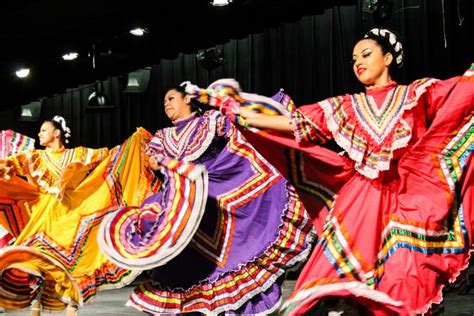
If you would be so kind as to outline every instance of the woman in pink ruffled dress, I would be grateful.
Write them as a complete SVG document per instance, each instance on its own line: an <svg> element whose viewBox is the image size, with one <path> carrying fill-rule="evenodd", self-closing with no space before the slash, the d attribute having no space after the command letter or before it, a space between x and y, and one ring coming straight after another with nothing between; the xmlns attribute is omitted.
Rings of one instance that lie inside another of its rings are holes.
<svg viewBox="0 0 474 316"><path fill-rule="evenodd" d="M442 301L442 288L448 282L454 281L462 269L466 268L472 243L473 183L472 151L474 147L474 71L472 67L462 76L442 81L430 78L417 80L408 85L402 85L392 81L391 68L401 66L403 61L402 45L394 33L385 29L372 29L353 48L353 70L358 80L366 86L365 92L329 98L317 103L300 107L289 115L270 116L241 107L234 112L245 119L246 124L257 128L293 132L297 141L310 153L309 146L315 152L327 150L317 145L333 139L343 150L343 154L335 157L333 163L350 167L350 174L344 167L344 184L334 190L334 200L312 256L301 273L292 294L283 307L283 312L296 315L306 313L331 297L341 298L353 305L364 306L367 313L379 315L424 313L435 303ZM323 186L340 175L328 170L304 175L313 182Z"/></svg>

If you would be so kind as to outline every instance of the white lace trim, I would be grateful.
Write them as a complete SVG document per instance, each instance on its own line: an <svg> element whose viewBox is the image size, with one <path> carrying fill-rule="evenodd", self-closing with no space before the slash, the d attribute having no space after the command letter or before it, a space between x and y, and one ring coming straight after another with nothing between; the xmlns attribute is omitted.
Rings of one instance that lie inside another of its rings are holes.
<svg viewBox="0 0 474 316"><path fill-rule="evenodd" d="M217 124L217 117L221 114L217 111L213 111L208 117L204 118L209 121L209 125L206 137L202 142L198 149L194 152L190 154L183 157L173 157L186 162L191 162L197 159L208 149L212 142L216 134ZM172 132L177 128L172 127L163 130L163 138L173 139ZM162 143L163 148L169 152L172 152L167 147L165 142ZM200 129L200 126L195 127ZM186 144L187 147L190 144ZM184 149L184 153L187 151Z"/></svg>
<svg viewBox="0 0 474 316"><path fill-rule="evenodd" d="M312 228L305 237L307 247L287 262L285 264L285 268L280 267L261 285L245 295L235 303L223 305L212 311L204 308L192 311L204 312L207 316L237 310L251 299L264 292L270 288L285 271L299 263L305 261L311 253L313 243L317 237L316 231ZM182 313L180 309L170 310L164 310L148 303L143 300L133 292L130 297L125 306L130 306L142 311L159 314L166 313ZM283 226L290 221L288 214L290 206L290 191L295 190L290 188L287 183L286 194L289 199L285 206L281 216L281 221L279 225L280 234ZM251 259L241 263L235 271L242 270L248 264L257 261L262 255L257 255ZM173 292L178 290L186 292L191 290L198 285L194 285L185 289L180 287L172 289L169 287L164 287L163 290ZM216 276L213 280L207 279L199 281L199 284L206 282L211 283L225 276L229 271ZM261 254L267 253L269 249L275 246L276 239L275 238ZM268 311L273 312L278 308L281 303L281 296L280 299L274 306L270 307ZM299 229L303 224L295 225L295 229ZM268 271L263 268L261 273ZM271 265L277 266L273 262Z"/></svg>
<svg viewBox="0 0 474 316"><path fill-rule="evenodd" d="M344 290L357 297L363 297L368 298L376 302L398 307L403 305L403 302L394 300L390 296L383 292L372 289L363 283L356 281L345 282L315 286L308 289L299 291L293 298L285 302L281 309L284 309L293 304L303 305L305 303L331 294L332 293ZM290 311L289 315L296 315L296 313Z"/></svg>
<svg viewBox="0 0 474 316"><path fill-rule="evenodd" d="M355 163L354 169L369 179L376 179L381 171L389 170L391 161L395 150L407 147L412 136L411 129L408 124L403 118L403 113L401 114L398 122L401 124L394 124L394 128L398 125L402 125L405 129L409 131L409 134L402 138L393 141L390 148L390 158L386 161L378 161L374 166L367 165L364 161L365 154L359 151L355 147L356 145L340 134L340 127L334 117L334 112L331 105L326 99L318 103L324 111L327 126L333 135L334 139L339 146L346 151L348 155ZM419 98L426 92L428 87L438 81L437 79L430 79L414 89L415 97L403 105L403 112L410 110L414 108L418 103Z"/></svg>

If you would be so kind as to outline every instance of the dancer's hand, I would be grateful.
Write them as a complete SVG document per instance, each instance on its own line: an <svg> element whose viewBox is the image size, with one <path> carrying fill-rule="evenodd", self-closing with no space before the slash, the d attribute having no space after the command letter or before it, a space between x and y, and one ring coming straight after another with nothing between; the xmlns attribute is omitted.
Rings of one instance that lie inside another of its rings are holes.
<svg viewBox="0 0 474 316"><path fill-rule="evenodd" d="M258 117L258 113L250 109L244 107L240 107L233 110L233 113L241 116L245 119L249 119L256 118Z"/></svg>
<svg viewBox="0 0 474 316"><path fill-rule="evenodd" d="M248 109L244 107L240 107L232 110L232 111L235 116L235 122L244 127L244 128L248 128L250 126L256 126L253 124L257 119L258 121L258 113L250 109Z"/></svg>
<svg viewBox="0 0 474 316"><path fill-rule="evenodd" d="M236 122L236 116L233 111L239 108L239 103L234 99L230 97L227 97L220 102L219 109L222 113L228 117L232 122Z"/></svg>
<svg viewBox="0 0 474 316"><path fill-rule="evenodd" d="M251 126L256 127L262 129L267 129L280 131L287 132L293 132L293 128L290 119L285 115L270 115L256 112L250 109L243 107L237 108L239 109L234 109L234 113L242 118L245 125L242 126L246 127Z"/></svg>
<svg viewBox="0 0 474 316"><path fill-rule="evenodd" d="M12 167L8 165L5 161L1 161L0 159L0 179L6 180L7 181L11 179L12 169Z"/></svg>
<svg viewBox="0 0 474 316"><path fill-rule="evenodd" d="M156 161L153 157L149 157L149 164L151 168L151 169L156 171L161 169L161 167Z"/></svg>

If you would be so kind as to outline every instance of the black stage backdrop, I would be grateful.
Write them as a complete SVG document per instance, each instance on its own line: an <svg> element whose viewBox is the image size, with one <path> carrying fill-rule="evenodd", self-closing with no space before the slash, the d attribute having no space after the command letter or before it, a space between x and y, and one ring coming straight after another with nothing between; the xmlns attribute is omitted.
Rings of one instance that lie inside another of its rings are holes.
<svg viewBox="0 0 474 316"><path fill-rule="evenodd" d="M5 111L1 113L0 123L1 129L12 129L34 137L43 119L59 114L67 118L72 130L72 146L81 145L91 147L113 146L120 143L140 125L152 132L170 124L163 111L163 96L166 88L187 80L204 87L215 80L222 78L236 78L244 91L271 96L282 87L299 105L315 102L327 97L349 92L355 92L362 89L353 75L351 62L352 48L358 38L374 25L373 19L362 11L363 0L353 5L334 6L317 15L305 16L239 39L232 39L225 43L217 45L224 53L224 64L210 71L201 67L194 54L181 54L173 60L161 60L159 64L151 66L151 77L148 90L140 94L124 94L127 75L110 78L104 82L104 89L114 108L91 110L86 108L89 94L94 86L89 85L67 90L64 94L44 99L40 121L35 123L16 122L13 111ZM385 24L400 33L405 43L405 65L397 81L404 83L427 76L443 79L462 73L474 60L474 31L473 22L474 0L414 0L410 1L394 1L392 18Z"/></svg>

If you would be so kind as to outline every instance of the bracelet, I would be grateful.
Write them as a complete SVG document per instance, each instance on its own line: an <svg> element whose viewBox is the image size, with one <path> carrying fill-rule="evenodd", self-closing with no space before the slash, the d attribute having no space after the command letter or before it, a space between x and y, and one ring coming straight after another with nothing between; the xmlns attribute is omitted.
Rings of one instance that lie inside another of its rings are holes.
<svg viewBox="0 0 474 316"><path fill-rule="evenodd" d="M247 121L242 116L238 115L236 117L237 123L243 127L244 129L248 129L249 127L249 125Z"/></svg>

